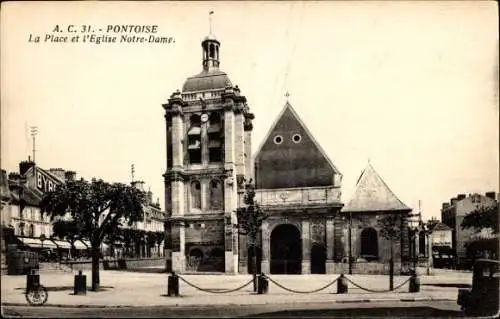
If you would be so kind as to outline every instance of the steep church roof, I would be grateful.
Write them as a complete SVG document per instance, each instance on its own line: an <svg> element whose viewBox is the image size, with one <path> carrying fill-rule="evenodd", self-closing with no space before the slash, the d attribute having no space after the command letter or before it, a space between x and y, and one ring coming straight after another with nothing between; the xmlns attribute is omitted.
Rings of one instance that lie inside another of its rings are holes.
<svg viewBox="0 0 500 319"><path fill-rule="evenodd" d="M261 188L286 188L326 186L331 185L339 185L342 175L318 143L288 101L262 142L255 155L255 171L256 187Z"/></svg>
<svg viewBox="0 0 500 319"><path fill-rule="evenodd" d="M369 162L367 166L361 174L356 185L356 190L351 200L343 207L342 212L381 211L411 211L411 209L400 200L397 197L390 189L379 175Z"/></svg>

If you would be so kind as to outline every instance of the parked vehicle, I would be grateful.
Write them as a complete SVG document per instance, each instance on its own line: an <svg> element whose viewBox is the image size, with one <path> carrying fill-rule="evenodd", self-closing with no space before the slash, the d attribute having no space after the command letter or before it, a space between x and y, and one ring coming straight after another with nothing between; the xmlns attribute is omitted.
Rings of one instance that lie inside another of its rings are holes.
<svg viewBox="0 0 500 319"><path fill-rule="evenodd" d="M500 260L485 259L477 259L474 264L473 270L472 289L459 289L458 294L457 303L465 313L468 316L489 316L498 314L499 308L499 290L500 274L499 272Z"/></svg>

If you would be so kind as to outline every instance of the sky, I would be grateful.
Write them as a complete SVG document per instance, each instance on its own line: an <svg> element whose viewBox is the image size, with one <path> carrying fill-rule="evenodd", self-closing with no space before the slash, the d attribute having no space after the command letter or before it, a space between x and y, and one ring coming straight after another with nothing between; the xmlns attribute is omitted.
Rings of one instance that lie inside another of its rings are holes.
<svg viewBox="0 0 500 319"><path fill-rule="evenodd" d="M417 212L420 199L423 218L440 217L441 204L460 193L499 191L498 21L496 3L492 1L400 2L311 1L269 2L89 2L3 2L1 10L1 167L9 172L18 171L18 163L32 155L31 125L39 128L36 138L36 163L43 168L61 168L75 171L83 178L97 177L112 182L131 182L131 164L135 165L135 179L144 181L164 208L163 174L166 167L164 104L174 90L181 89L185 79L201 71L201 41L209 32L209 11L213 11L213 30L220 43L220 67L241 90L254 114L253 153L257 150L286 101L285 92L290 92L289 101L343 176L342 199L346 204L353 194L358 177L369 161L397 196ZM89 24L97 34L103 34L108 25L157 25L158 36L175 38L174 43L44 43L45 34L65 36L67 32L52 32L58 24L64 31L71 24L79 31ZM30 36L41 36L41 43L29 42Z"/></svg>

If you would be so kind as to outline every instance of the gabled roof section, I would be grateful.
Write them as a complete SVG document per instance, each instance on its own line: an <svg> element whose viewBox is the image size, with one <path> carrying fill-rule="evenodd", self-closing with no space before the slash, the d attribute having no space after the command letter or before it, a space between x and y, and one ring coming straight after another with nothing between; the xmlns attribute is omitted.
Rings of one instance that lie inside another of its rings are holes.
<svg viewBox="0 0 500 319"><path fill-rule="evenodd" d="M274 122L264 138L261 142L257 152L253 155L254 161L258 159L259 154L260 154L262 149L266 142L271 136L271 135L275 130L277 125L283 117L288 110L291 113L298 123L309 137L315 146L333 169L335 174L342 176L342 174L333 163L329 157L321 146L316 140L308 128L288 101L287 101L279 114L276 118Z"/></svg>
<svg viewBox="0 0 500 319"><path fill-rule="evenodd" d="M43 169L37 166L32 166L26 171L25 175L32 175L34 176L33 172L35 169L40 171L46 174L61 184L65 184L65 180L62 179L56 175L51 173L50 171Z"/></svg>
<svg viewBox="0 0 500 319"><path fill-rule="evenodd" d="M453 230L450 227L445 224L441 222L440 222L435 225L434 226L431 230L432 231L442 231Z"/></svg>
<svg viewBox="0 0 500 319"><path fill-rule="evenodd" d="M411 211L411 209L400 200L397 197L390 189L379 175L374 169L369 162L367 166L363 171L357 182L354 195L347 205L343 206L342 212L354 212L377 211Z"/></svg>

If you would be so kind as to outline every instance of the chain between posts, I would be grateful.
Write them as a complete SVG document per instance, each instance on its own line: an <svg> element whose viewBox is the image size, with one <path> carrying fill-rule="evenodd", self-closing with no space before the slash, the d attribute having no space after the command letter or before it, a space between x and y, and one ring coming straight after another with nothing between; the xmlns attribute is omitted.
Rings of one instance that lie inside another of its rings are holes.
<svg viewBox="0 0 500 319"><path fill-rule="evenodd" d="M291 289L284 286L280 284L271 278L265 275L263 276L268 279L276 285L281 288L290 292L297 293L307 294L308 293L315 293L325 289L333 285L340 277L340 276L336 278L332 281L326 285L320 288L310 291L303 291Z"/></svg>
<svg viewBox="0 0 500 319"><path fill-rule="evenodd" d="M221 293L221 294L225 293L229 293L237 291L242 289L249 285L253 282L253 279L241 286L234 289L218 290L202 288L196 285L191 283L185 279L178 275L175 275L178 277L184 282L190 286L201 291L211 293Z"/></svg>
<svg viewBox="0 0 500 319"><path fill-rule="evenodd" d="M378 290L365 288L357 284L347 277L344 278L348 279L346 280L358 288L369 292L379 293L383 293L390 292L396 290L400 288L410 281L411 277L409 278L399 285L395 287L391 290L391 289Z"/></svg>

